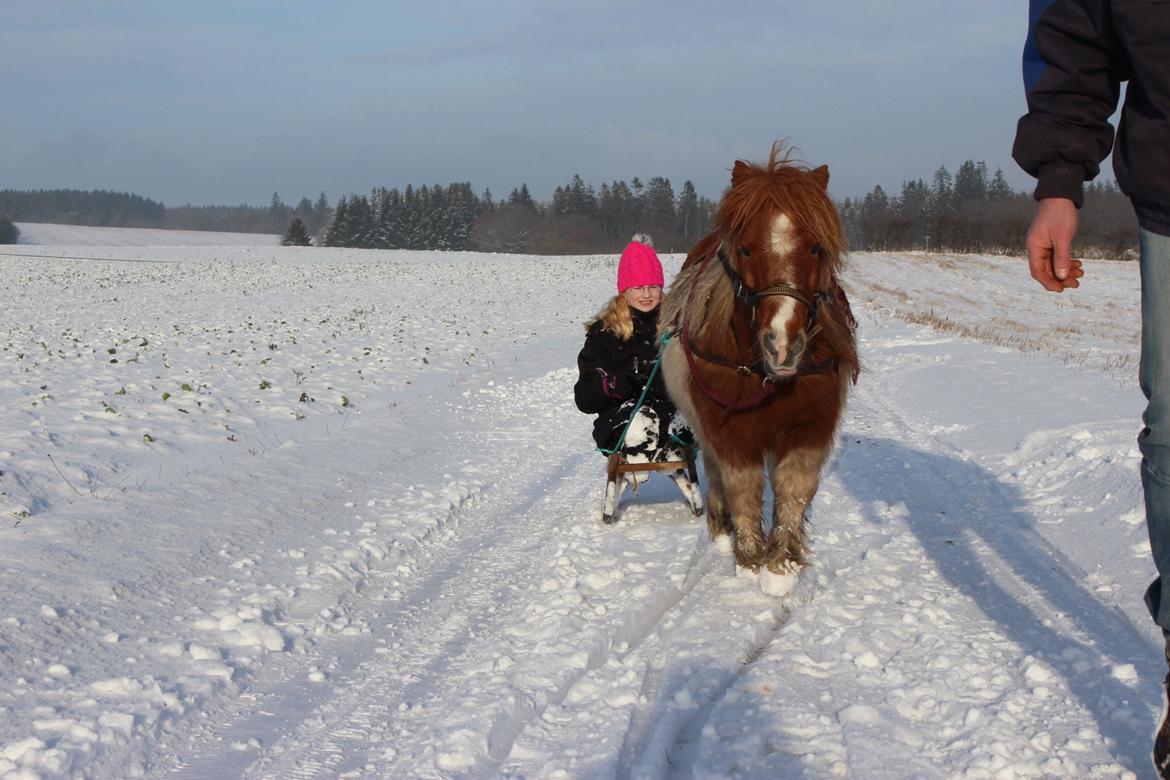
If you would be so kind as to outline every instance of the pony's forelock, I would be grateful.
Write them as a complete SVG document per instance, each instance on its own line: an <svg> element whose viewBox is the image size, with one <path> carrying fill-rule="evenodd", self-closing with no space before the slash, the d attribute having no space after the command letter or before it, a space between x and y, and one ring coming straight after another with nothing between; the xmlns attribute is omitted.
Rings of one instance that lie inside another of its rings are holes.
<svg viewBox="0 0 1170 780"><path fill-rule="evenodd" d="M791 159L792 148L783 142L777 142L772 148L767 163L761 165L738 161L734 169L733 184L725 192L714 219L714 231L732 239L742 236L762 213L781 211L794 220L798 229L812 236L823 249L830 276L840 270L847 250L843 227L838 212L822 183L807 165Z"/></svg>

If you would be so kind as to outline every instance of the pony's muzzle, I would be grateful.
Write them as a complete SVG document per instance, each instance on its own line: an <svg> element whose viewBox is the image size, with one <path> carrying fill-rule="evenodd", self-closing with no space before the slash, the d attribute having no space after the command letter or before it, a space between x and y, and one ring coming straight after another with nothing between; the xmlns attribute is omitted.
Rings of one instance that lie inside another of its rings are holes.
<svg viewBox="0 0 1170 780"><path fill-rule="evenodd" d="M764 366L769 377L775 379L789 378L795 375L806 345L807 340L803 329L793 339L783 338L777 338L773 332L766 332L761 339Z"/></svg>

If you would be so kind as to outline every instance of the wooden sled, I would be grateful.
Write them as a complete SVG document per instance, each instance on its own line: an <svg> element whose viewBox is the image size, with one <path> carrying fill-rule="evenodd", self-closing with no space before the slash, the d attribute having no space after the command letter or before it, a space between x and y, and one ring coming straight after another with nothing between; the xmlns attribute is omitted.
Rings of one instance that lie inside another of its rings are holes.
<svg viewBox="0 0 1170 780"><path fill-rule="evenodd" d="M683 494L695 516L701 516L703 512L703 499L698 480L696 464L696 447L690 446L685 449L686 455L685 460L669 461L653 463L628 463L623 453L617 451L608 457L606 490L603 506L602 522L606 524L616 523L618 505L628 482L625 477L628 473L658 471L667 472Z"/></svg>

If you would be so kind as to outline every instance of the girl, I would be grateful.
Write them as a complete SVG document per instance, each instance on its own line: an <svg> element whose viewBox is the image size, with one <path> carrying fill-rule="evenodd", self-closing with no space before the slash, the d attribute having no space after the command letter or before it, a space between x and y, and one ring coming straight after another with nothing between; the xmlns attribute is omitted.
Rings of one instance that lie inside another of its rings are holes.
<svg viewBox="0 0 1170 780"><path fill-rule="evenodd" d="M586 342L578 357L579 377L574 389L576 405L582 412L598 415L592 435L600 448L610 450L616 446L646 385L658 355L657 325L664 278L662 267L648 236L636 235L622 253L618 266L617 293L586 326ZM657 370L643 402L628 429L621 449L630 463L685 460L685 446L693 443L693 437L666 392L661 372ZM626 476L636 487L648 478L648 472L633 472Z"/></svg>

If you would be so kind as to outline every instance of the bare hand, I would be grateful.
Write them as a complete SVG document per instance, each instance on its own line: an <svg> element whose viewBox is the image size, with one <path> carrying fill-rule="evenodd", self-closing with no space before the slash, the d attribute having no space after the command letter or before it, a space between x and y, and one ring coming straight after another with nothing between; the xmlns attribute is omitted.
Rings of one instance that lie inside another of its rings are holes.
<svg viewBox="0 0 1170 780"><path fill-rule="evenodd" d="M1061 293L1065 288L1076 288L1083 273L1081 261L1071 258L1071 242L1076 233L1078 217L1074 202L1064 198L1046 198L1041 200L1026 240L1027 254L1032 277L1048 290Z"/></svg>

